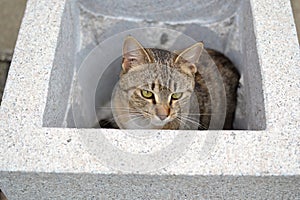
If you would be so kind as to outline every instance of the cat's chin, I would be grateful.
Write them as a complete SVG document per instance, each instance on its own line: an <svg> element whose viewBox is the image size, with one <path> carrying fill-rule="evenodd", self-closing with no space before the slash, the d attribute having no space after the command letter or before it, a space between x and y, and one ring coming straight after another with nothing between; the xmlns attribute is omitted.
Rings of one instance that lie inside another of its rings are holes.
<svg viewBox="0 0 300 200"><path fill-rule="evenodd" d="M165 124L166 123L159 124L155 124L151 123L143 125L134 123L130 123L126 124L123 128L120 129L162 129Z"/></svg>
<svg viewBox="0 0 300 200"><path fill-rule="evenodd" d="M134 120L130 120L123 124L123 126L119 126L123 129L161 129L166 123L166 122L159 120L147 119L143 118L143 119Z"/></svg>
<svg viewBox="0 0 300 200"><path fill-rule="evenodd" d="M162 127L164 126L171 120L167 118L165 120L155 119L155 118L151 120L151 124L155 125L153 126Z"/></svg>

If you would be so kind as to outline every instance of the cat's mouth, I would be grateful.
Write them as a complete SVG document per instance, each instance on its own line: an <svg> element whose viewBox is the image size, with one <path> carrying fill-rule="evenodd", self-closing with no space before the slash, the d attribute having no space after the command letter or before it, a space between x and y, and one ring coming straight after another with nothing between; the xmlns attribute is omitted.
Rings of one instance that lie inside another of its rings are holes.
<svg viewBox="0 0 300 200"><path fill-rule="evenodd" d="M173 120L169 117L171 116L168 116L164 118L159 117L155 115L151 120L151 123L156 126L163 126L169 122Z"/></svg>
<svg viewBox="0 0 300 200"><path fill-rule="evenodd" d="M161 128L169 122L173 120L169 117L168 117L164 119L163 120L156 116L155 116L151 118L141 118L137 119L133 118L134 119L129 119L126 124L127 128L135 129L139 129L143 128L148 129L159 129Z"/></svg>

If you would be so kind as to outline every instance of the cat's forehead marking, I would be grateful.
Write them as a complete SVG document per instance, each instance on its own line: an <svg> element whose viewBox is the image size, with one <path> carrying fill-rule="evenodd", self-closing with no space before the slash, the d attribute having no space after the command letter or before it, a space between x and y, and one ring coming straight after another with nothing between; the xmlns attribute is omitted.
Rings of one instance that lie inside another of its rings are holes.
<svg viewBox="0 0 300 200"><path fill-rule="evenodd" d="M149 89L157 93L161 92L163 90L167 90L170 92L179 92L179 91L188 89L192 84L188 79L185 80L184 78L180 76L180 74L170 70L170 68L166 75L166 71L162 68L162 69L155 71L155 76L151 79L148 80L148 84L147 85L148 89ZM167 69L170 67L164 67Z"/></svg>
<svg viewBox="0 0 300 200"><path fill-rule="evenodd" d="M171 77L168 81L168 86L171 90L172 88L171 89L172 84L172 80Z"/></svg>
<svg viewBox="0 0 300 200"><path fill-rule="evenodd" d="M161 92L160 91L160 83L158 79L155 79L154 83L154 87L153 91L155 91L157 93Z"/></svg>
<svg viewBox="0 0 300 200"><path fill-rule="evenodd" d="M155 87L155 83L152 83L151 86L151 90L153 90L154 92Z"/></svg>
<svg viewBox="0 0 300 200"><path fill-rule="evenodd" d="M166 64L172 64L171 62L173 61L172 57L173 57L171 52L167 51L168 50L156 49L151 49L150 47L149 51L151 52L152 56L153 59L155 63Z"/></svg>

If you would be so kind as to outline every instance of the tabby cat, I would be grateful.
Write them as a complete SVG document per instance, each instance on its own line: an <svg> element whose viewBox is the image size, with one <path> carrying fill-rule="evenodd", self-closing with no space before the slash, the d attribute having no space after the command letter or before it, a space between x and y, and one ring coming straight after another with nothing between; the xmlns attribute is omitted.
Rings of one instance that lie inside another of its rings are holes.
<svg viewBox="0 0 300 200"><path fill-rule="evenodd" d="M122 68L119 81L114 91L112 98L111 105L113 116L113 123L117 128L124 129L197 129L201 130L209 129L213 116L223 115L224 117L217 118L222 125L216 129L232 129L232 127L237 99L237 89L240 77L238 72L230 60L220 53L213 50L204 49L203 43L199 42L182 51L175 52L154 48L144 48L133 36L128 36L125 40L123 46L123 53ZM109 122L101 120L100 126L103 127ZM213 75L215 71L219 76L219 83L217 76Z"/></svg>

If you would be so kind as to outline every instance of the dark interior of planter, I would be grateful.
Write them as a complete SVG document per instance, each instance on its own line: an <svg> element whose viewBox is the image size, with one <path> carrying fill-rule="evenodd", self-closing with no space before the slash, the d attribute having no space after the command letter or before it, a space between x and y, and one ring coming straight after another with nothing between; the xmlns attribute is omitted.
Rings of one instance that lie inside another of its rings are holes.
<svg viewBox="0 0 300 200"><path fill-rule="evenodd" d="M206 48L214 49L223 53L235 64L241 75L238 103L234 125L235 129L252 130L265 130L265 117L260 65L258 60L251 8L249 0L243 1L239 0L231 1L194 1L188 4L184 1L159 1L155 4L147 1L126 1L126 3L117 1L80 0L78 1L69 1L66 5L59 37L59 43L51 76L48 99L44 115L44 126L48 127L93 128L89 125L77 125L74 120L72 105L74 90L74 81L77 77L84 59L98 46L113 36L131 30L148 27L164 28L177 31L197 41L203 41ZM95 105L94 110L98 107L97 103L100 98L109 100L114 84L118 78L119 71L113 68L111 72L106 70L106 76L111 76L109 83L103 83L103 79L99 79L98 85L94 95ZM170 46L169 42L173 40L174 35L168 35L168 32L157 32L148 36L155 46L158 42L166 48ZM120 65L121 60L116 58L113 65ZM143 37L147 36L146 32Z"/></svg>

